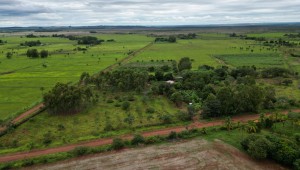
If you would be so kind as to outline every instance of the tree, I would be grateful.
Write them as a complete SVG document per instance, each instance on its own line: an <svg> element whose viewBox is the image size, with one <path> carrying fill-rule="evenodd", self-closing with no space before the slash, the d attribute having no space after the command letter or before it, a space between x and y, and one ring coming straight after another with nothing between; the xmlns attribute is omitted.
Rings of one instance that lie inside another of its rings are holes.
<svg viewBox="0 0 300 170"><path fill-rule="evenodd" d="M49 113L55 114L72 113L76 113L84 109L90 104L94 101L94 96L92 93L91 89L87 87L79 87L61 83L57 83L52 90L51 90L43 95L43 99L46 107L47 108Z"/></svg>
<svg viewBox="0 0 300 170"><path fill-rule="evenodd" d="M204 103L203 108L202 114L204 118L215 117L217 117L221 115L221 104L219 100L217 99L215 95L211 94L207 97L207 98Z"/></svg>
<svg viewBox="0 0 300 170"><path fill-rule="evenodd" d="M182 57L184 58L181 58L178 64L178 67L179 71L186 70L186 69L189 70L192 68L192 63L190 59L191 58L186 57Z"/></svg>
<svg viewBox="0 0 300 170"><path fill-rule="evenodd" d="M177 106L180 106L182 104L183 100L183 96L181 92L176 91L176 92L173 93L170 98L172 102L173 101Z"/></svg>
<svg viewBox="0 0 300 170"><path fill-rule="evenodd" d="M40 53L41 58L47 58L48 56L48 51L46 50L42 50Z"/></svg>
<svg viewBox="0 0 300 170"><path fill-rule="evenodd" d="M225 120L224 125L228 132L229 131L233 129L233 123L230 117L227 117Z"/></svg>
<svg viewBox="0 0 300 170"><path fill-rule="evenodd" d="M229 87L224 87L220 89L217 94L217 98L220 102L221 106L221 110L220 110L222 114L227 115L233 114L237 112L235 98L234 99L234 94L233 90Z"/></svg>
<svg viewBox="0 0 300 170"><path fill-rule="evenodd" d="M11 52L7 52L6 54L6 58L9 59L11 59L13 55L13 53Z"/></svg>
<svg viewBox="0 0 300 170"><path fill-rule="evenodd" d="M33 58L38 58L39 57L39 53L37 49L28 49L26 55L28 56L26 57Z"/></svg>
<svg viewBox="0 0 300 170"><path fill-rule="evenodd" d="M250 142L247 152L251 155L250 156L256 159L263 159L267 158L268 154L268 153L272 147L273 147L271 142L264 137L259 136L261 137L257 138L255 139L257 140Z"/></svg>

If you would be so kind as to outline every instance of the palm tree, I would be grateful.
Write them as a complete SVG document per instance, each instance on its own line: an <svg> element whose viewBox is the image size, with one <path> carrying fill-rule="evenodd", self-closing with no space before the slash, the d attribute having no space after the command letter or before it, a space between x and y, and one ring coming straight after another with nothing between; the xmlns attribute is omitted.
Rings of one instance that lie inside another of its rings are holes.
<svg viewBox="0 0 300 170"><path fill-rule="evenodd" d="M250 133L256 133L258 129L258 128L255 123L254 121L248 121L247 128L247 132Z"/></svg>

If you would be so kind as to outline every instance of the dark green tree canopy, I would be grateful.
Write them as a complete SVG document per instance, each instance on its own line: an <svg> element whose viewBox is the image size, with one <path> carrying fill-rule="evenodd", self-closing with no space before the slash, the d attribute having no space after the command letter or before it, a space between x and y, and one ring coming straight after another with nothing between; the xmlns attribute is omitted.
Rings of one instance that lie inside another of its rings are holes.
<svg viewBox="0 0 300 170"><path fill-rule="evenodd" d="M178 64L178 67L179 71L186 70L190 70L192 67L192 63L190 59L191 58L186 57L182 57L184 58L181 58Z"/></svg>

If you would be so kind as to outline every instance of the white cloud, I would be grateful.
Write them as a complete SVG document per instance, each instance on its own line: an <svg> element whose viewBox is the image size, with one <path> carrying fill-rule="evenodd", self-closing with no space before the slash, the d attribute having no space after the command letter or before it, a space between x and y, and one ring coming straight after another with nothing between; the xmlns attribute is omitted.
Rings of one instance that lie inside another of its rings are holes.
<svg viewBox="0 0 300 170"><path fill-rule="evenodd" d="M1 27L8 26L56 26L79 25L185 25L239 23L266 22L300 22L300 1L290 0L280 1L282 0L189 0L50 0L0 0L0 19Z"/></svg>

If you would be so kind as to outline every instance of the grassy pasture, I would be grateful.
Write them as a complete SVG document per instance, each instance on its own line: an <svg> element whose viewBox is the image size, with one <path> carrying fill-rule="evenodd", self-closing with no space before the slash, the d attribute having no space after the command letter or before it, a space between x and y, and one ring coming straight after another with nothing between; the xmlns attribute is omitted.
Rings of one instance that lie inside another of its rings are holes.
<svg viewBox="0 0 300 170"><path fill-rule="evenodd" d="M228 35L220 34L200 34L197 39L187 40L178 40L177 43L156 43L151 47L146 50L133 59L132 62L140 61L144 62L160 60L169 60L173 59L178 61L181 57L189 57L194 60L193 65L193 69L197 69L199 65L207 64L206 65L216 66L224 64L224 63L213 56L220 55L241 55L258 54L258 60L261 54L268 53L272 53L266 49L268 48L263 48L261 44L251 41L242 40L234 38L229 38ZM246 50L247 47L250 50ZM252 48L253 52L250 52Z"/></svg>
<svg viewBox="0 0 300 170"><path fill-rule="evenodd" d="M22 38L18 36L1 37L1 39L7 41L8 43L0 46L0 75L0 102L0 119L6 119L14 116L30 107L41 99L41 95L43 91L39 90L43 87L45 92L54 86L56 82L77 82L82 72L88 72L91 74L98 72L124 58L130 50L136 50L143 47L149 43L153 39L142 35L128 35L107 34L96 36L104 40L113 39L117 42L106 42L100 45L89 47L77 45L77 41L73 41L63 38L46 37L32 38ZM44 46L32 47L40 50L44 49L49 51L50 55L47 59L30 59L25 56L26 52L29 47L21 47L19 44L26 41L32 41L35 40L40 40ZM77 51L73 50L78 47L88 48L87 52ZM12 59L7 59L5 55L9 52L15 52ZM10 74L3 74L6 72L10 72Z"/></svg>

